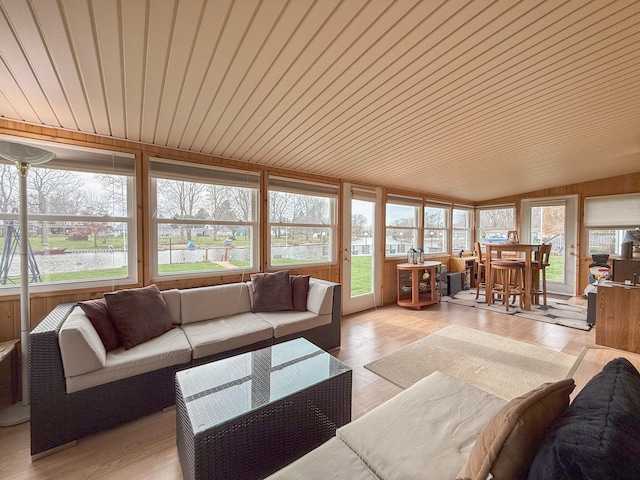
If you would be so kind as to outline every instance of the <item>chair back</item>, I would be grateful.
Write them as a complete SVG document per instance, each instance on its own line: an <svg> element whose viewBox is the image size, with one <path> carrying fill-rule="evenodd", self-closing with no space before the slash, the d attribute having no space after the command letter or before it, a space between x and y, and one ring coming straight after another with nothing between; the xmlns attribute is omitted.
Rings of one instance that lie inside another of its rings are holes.
<svg viewBox="0 0 640 480"><path fill-rule="evenodd" d="M541 266L549 266L549 261L551 250L552 245L548 244L542 243L539 250L536 253L536 261L538 261Z"/></svg>
<svg viewBox="0 0 640 480"><path fill-rule="evenodd" d="M474 249L476 256L476 261L477 263L481 263L483 262L483 258L482 253L480 242L474 242Z"/></svg>

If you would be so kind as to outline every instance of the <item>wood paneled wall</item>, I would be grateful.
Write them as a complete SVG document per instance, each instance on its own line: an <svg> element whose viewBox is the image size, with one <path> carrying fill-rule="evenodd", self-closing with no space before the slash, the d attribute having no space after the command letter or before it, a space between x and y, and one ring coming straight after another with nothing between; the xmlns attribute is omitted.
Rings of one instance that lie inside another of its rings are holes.
<svg viewBox="0 0 640 480"><path fill-rule="evenodd" d="M290 172L272 168L263 168L251 164L178 150L108 138L89 135L8 121L0 119L0 133L18 137L33 138L67 144L127 152L136 155L138 176L136 186L138 191L143 193L137 197L138 223L138 283L130 285L122 285L117 288L128 288L156 283L161 290L173 288L187 288L236 282L249 280L249 274L235 273L227 275L152 282L149 267L150 261L148 221L148 158L157 157L195 163L264 172L263 182L269 172L290 177L339 185L342 183L338 179ZM76 289L62 292L31 293L30 309L32 329L58 304L102 297L105 292L114 288ZM0 297L0 341L20 338L20 300L18 294ZM291 268L292 273L308 274L314 277L331 281L340 282L340 261L334 265L326 266L309 266L298 268ZM260 220L261 235L263 239L260 262L262 271L266 270L267 259L266 222ZM342 241L339 233L338 242Z"/></svg>
<svg viewBox="0 0 640 480"><path fill-rule="evenodd" d="M589 265L593 261L588 251L588 234L583 222L584 214L583 208L585 197L632 193L640 193L640 171L633 174L600 179L595 181L572 184L549 189L525 193L510 197L506 197L489 200L478 204L475 206L511 203L516 204L516 230L521 231L521 212L523 199L549 198L573 195L578 196L578 243L575 250L576 272L576 295L581 295L588 283ZM602 170L606 170L605 165Z"/></svg>
<svg viewBox="0 0 640 480"><path fill-rule="evenodd" d="M137 206L140 220L138 226L138 274L140 282L134 286L150 284L149 262L147 216L147 186L146 167L148 158L153 156L201 164L223 166L277 174L303 179L319 181L338 185L342 182L338 179L305 174L258 166L246 163L151 145L32 125L0 119L0 133L95 148L102 148L132 153L136 156L140 173L137 185L142 194ZM640 173L560 187L482 202L482 205L516 203L518 229L520 225L520 206L522 199L579 195L579 243L576 250L581 253L576 257L578 293L582 292L587 283L590 256L585 252L586 236L582 221L582 207L584 197L589 196L640 192ZM107 289L81 289L72 291L31 294L31 325L32 329L56 304L101 297ZM20 316L19 295L0 297L0 341L20 337ZM240 281L247 278L235 273L230 275L156 282L161 289L178 288L188 288ZM383 272L382 299L385 305L396 301L396 265L405 259L394 259L384 261ZM332 281L340 282L342 261L339 257L335 265L292 269L294 273L306 274ZM262 241L261 261L262 271L266 269L267 242ZM428 258L447 263L449 255ZM265 223L261 219L261 231L264 240L267 236ZM420 196L429 192L404 192ZM338 245L342 245L342 236L339 228ZM384 244L379 249L384 253ZM447 199L454 202L461 199ZM342 211L339 207L339 220Z"/></svg>

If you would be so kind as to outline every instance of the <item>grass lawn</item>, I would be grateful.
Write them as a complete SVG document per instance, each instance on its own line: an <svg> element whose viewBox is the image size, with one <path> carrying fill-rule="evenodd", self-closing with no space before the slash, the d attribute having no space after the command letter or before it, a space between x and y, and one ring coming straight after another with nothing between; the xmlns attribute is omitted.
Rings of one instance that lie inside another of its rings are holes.
<svg viewBox="0 0 640 480"><path fill-rule="evenodd" d="M369 255L359 255L351 257L351 296L355 296L369 293L373 290L372 281L372 257Z"/></svg>

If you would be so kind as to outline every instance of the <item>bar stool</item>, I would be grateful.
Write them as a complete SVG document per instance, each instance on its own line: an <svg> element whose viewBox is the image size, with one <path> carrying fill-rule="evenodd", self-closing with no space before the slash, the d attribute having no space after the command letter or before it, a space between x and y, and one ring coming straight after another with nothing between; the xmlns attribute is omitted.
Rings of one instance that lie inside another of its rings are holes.
<svg viewBox="0 0 640 480"><path fill-rule="evenodd" d="M532 302L540 306L540 295L543 295L543 306L544 310L547 310L547 296L546 273L546 267L549 266L549 262L552 244L548 244L542 243L539 250L535 253L535 257L531 263L532 277L531 294ZM524 266L524 259L518 259L517 262ZM542 287L540 287L540 277L542 277Z"/></svg>
<svg viewBox="0 0 640 480"><path fill-rule="evenodd" d="M485 275L486 269L485 260L482 255L481 246L479 242L474 242L475 259L476 267L476 299L478 299L481 286L482 288L486 287L486 280Z"/></svg>
<svg viewBox="0 0 640 480"><path fill-rule="evenodd" d="M524 308L523 296L524 292L523 273L524 267L521 263L507 260L501 261L491 261L491 273L487 290L487 303L490 305L494 303L494 296L496 295L502 298L502 302L506 307L506 311L509 312L509 298L512 296L519 296L520 307Z"/></svg>

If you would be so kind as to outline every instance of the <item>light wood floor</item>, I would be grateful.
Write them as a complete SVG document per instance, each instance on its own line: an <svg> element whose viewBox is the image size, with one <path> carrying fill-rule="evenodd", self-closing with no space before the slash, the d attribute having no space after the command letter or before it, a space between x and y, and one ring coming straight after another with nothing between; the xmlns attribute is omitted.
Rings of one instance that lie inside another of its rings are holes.
<svg viewBox="0 0 640 480"><path fill-rule="evenodd" d="M390 306L343 317L342 348L331 353L353 368L353 419L360 416L399 392L399 388L365 369L364 365L422 337L451 324L456 324L543 346L577 356L587 347L595 347L595 329L587 332L450 304L444 303L417 311L395 306ZM28 423L12 427L0 428L0 478L40 480L45 479L110 479L117 480L126 479L173 480L182 478L175 442L175 411L165 411L79 441L71 448L31 462ZM640 356L616 350L594 348L589 350L574 377L579 388L611 358L624 355L640 368Z"/></svg>

